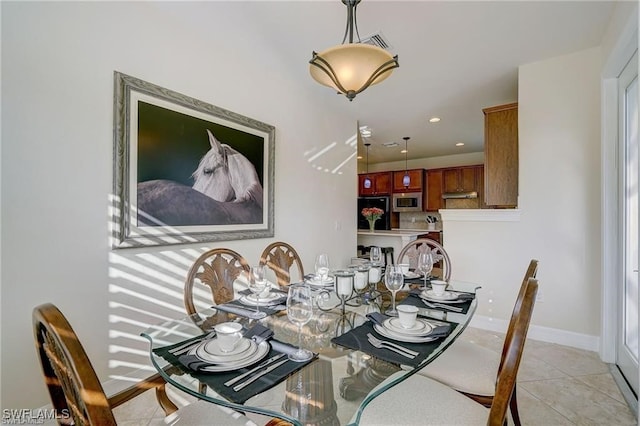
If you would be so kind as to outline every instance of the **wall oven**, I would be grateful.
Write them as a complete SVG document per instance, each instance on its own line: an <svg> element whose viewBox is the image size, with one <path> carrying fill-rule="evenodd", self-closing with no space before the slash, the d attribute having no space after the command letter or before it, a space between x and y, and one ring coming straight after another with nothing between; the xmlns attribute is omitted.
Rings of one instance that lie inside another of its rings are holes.
<svg viewBox="0 0 640 426"><path fill-rule="evenodd" d="M392 212L418 212L422 211L422 192L415 192L413 193L399 193L393 194L392 201Z"/></svg>

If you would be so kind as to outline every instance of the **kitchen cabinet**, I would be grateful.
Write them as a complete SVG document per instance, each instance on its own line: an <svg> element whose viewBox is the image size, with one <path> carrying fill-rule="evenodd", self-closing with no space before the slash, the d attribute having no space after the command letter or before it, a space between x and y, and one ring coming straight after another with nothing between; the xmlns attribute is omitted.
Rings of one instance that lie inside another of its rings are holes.
<svg viewBox="0 0 640 426"><path fill-rule="evenodd" d="M469 192L478 191L478 171L480 166L469 166L465 167L449 168L443 170L443 192L447 193L464 192Z"/></svg>
<svg viewBox="0 0 640 426"><path fill-rule="evenodd" d="M484 171L484 203L491 207L516 207L518 194L518 103L504 105L483 109L485 120L485 130L484 153L485 158Z"/></svg>
<svg viewBox="0 0 640 426"><path fill-rule="evenodd" d="M427 170L426 175L426 189L423 202L424 210L427 211L437 211L445 207L442 197L443 183L443 169L434 169L432 170Z"/></svg>
<svg viewBox="0 0 640 426"><path fill-rule="evenodd" d="M405 177L405 171L393 171L393 189L392 187L394 193L415 192L419 192L423 191L423 185L424 169L413 169L406 171L409 175L410 179L410 183L408 187L404 187L403 181L404 175Z"/></svg>
<svg viewBox="0 0 640 426"><path fill-rule="evenodd" d="M392 176L391 172L378 172L374 173L362 174L358 175L359 189L359 196L391 195L391 180ZM371 179L371 184L370 188L365 188L364 181L367 176Z"/></svg>

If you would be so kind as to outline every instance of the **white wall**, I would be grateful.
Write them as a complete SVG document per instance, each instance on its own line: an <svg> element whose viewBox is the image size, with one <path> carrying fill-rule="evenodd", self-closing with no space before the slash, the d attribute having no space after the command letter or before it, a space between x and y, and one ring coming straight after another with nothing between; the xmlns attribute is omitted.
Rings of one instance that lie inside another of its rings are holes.
<svg viewBox="0 0 640 426"><path fill-rule="evenodd" d="M519 198L520 220L511 222L447 221L443 213L445 246L454 260L453 278L470 281L480 281L482 287L478 314L504 325L509 318L522 277L531 258L540 260L538 277L543 300L536 304L532 323L541 332L558 331L555 336L570 339L563 342L597 349L597 339L600 334L600 274L601 262L600 239L600 120L600 49L594 48L572 54L521 66L519 72L519 147L520 151Z"/></svg>
<svg viewBox="0 0 640 426"><path fill-rule="evenodd" d="M112 190L113 70L119 71L276 126L275 203L275 238L295 245L309 270L318 251L332 252L335 265L345 264L355 250L356 238L354 213L356 195L355 160L349 161L340 174L325 173L354 152L342 143L353 134L355 119L335 113L312 96L315 82L303 87L291 87L291 72L307 72L305 66L295 70L278 62L244 14L246 4L208 2L182 3L120 2L2 3L2 262L2 393L1 408L34 408L48 401L34 348L31 320L31 308L43 302L57 303L75 328L103 381L148 364L147 345L137 334L148 324L183 315L182 284L191 261L210 244L110 251L108 237L108 198ZM239 251L253 264L271 239L230 241L217 244ZM323 156L312 169L304 156L332 142L338 143L331 155ZM202 25L189 24L194 17L200 17Z"/></svg>

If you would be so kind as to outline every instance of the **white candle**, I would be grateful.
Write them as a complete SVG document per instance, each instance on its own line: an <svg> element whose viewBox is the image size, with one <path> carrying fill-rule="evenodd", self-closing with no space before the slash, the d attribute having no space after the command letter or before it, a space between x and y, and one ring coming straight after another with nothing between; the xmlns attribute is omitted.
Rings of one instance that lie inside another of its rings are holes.
<svg viewBox="0 0 640 426"><path fill-rule="evenodd" d="M377 283L380 281L381 273L380 268L376 267L371 267L369 270L369 283Z"/></svg>
<svg viewBox="0 0 640 426"><path fill-rule="evenodd" d="M356 290L360 290L365 288L368 284L368 273L365 269L365 271L356 271L355 274L355 281L354 285Z"/></svg>
<svg viewBox="0 0 640 426"><path fill-rule="evenodd" d="M347 296L351 294L352 290L352 277L348 276L338 276L336 277L337 281L337 294Z"/></svg>

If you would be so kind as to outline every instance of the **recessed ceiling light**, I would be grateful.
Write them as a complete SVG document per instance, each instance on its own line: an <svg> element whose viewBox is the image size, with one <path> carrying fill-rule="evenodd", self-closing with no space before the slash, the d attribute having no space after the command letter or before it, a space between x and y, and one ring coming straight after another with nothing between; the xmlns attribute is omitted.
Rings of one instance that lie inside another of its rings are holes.
<svg viewBox="0 0 640 426"><path fill-rule="evenodd" d="M433 117L429 119L429 122L432 123L436 123L440 121L441 119L438 117Z"/></svg>
<svg viewBox="0 0 640 426"><path fill-rule="evenodd" d="M455 146L464 146L465 144L461 142L457 143L456 142Z"/></svg>
<svg viewBox="0 0 640 426"><path fill-rule="evenodd" d="M367 126L361 126L360 129L360 133L363 138L368 138L372 136L372 130Z"/></svg>
<svg viewBox="0 0 640 426"><path fill-rule="evenodd" d="M408 150L404 149L399 152L403 153L401 154L408 153Z"/></svg>
<svg viewBox="0 0 640 426"><path fill-rule="evenodd" d="M363 159L363 156L359 155L357 157L358 161L359 160Z"/></svg>

